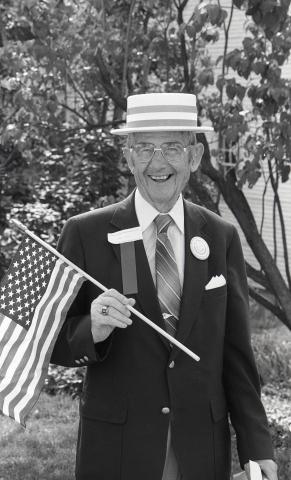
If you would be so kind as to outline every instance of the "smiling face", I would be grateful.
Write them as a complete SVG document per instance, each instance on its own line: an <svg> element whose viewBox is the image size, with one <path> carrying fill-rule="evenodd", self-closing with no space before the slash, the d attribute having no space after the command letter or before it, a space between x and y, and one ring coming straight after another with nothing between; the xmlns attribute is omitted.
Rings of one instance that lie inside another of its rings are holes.
<svg viewBox="0 0 291 480"><path fill-rule="evenodd" d="M194 172L198 168L203 152L203 144L199 144L189 146L186 151L169 162L165 159L160 150L155 152L151 160L147 163L143 162L138 149L128 150L125 153L129 167L135 178L136 184L142 196L154 207L159 211L165 213L171 210L188 181L191 172ZM188 146L185 141L186 135L181 132L143 132L131 135L129 147L131 147L147 144L151 144L157 148L167 145L177 144L184 146Z"/></svg>

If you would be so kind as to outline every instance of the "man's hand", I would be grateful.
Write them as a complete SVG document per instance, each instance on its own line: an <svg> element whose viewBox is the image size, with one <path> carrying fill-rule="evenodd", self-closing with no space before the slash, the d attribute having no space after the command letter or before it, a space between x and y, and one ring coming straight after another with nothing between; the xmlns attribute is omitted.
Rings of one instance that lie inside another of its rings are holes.
<svg viewBox="0 0 291 480"><path fill-rule="evenodd" d="M263 479L272 480L278 480L277 471L277 464L271 459L265 459L263 460L254 460L255 462L259 464L263 475ZM244 464L244 468L246 472L248 480L250 480L250 472L249 463Z"/></svg>
<svg viewBox="0 0 291 480"><path fill-rule="evenodd" d="M131 314L130 310L126 307L129 305L133 307L135 300L131 298L129 299L114 289L110 289L97 297L91 304L91 330L94 342L95 343L101 342L108 337L115 327L124 328L132 324L132 320L129 318ZM107 315L102 314L102 309L103 305L109 307Z"/></svg>

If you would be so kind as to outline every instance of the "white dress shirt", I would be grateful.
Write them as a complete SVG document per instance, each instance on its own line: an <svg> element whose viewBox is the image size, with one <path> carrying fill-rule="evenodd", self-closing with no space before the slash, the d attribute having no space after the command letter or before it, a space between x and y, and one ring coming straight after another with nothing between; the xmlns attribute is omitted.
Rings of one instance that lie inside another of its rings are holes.
<svg viewBox="0 0 291 480"><path fill-rule="evenodd" d="M144 245L150 268L154 282L156 285L155 257L157 233L157 229L153 219L161 213L145 200L137 189L135 193L135 208L137 216L142 232ZM173 249L177 265L181 286L183 289L185 255L184 236L184 207L181 194L171 210L167 213L175 220L169 225L167 233ZM176 457L173 448L171 440L171 424L169 424L166 451L166 455L163 473L161 480L181 480L181 476L179 470Z"/></svg>
<svg viewBox="0 0 291 480"><path fill-rule="evenodd" d="M137 216L141 229L142 229L143 241L154 283L156 283L155 262L155 256L157 233L156 224L155 226L154 219L161 213L153 207L150 203L145 200L137 188L135 195L135 208ZM168 229L168 237L171 243L174 253L177 265L181 286L183 289L185 255L184 238L184 207L182 198L181 194L171 210L166 213L171 216L174 221L170 225Z"/></svg>

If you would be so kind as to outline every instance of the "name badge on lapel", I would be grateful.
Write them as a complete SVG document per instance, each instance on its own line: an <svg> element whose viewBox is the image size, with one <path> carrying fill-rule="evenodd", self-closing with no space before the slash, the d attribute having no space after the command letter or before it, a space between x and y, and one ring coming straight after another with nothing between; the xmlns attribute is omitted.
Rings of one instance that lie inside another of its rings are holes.
<svg viewBox="0 0 291 480"><path fill-rule="evenodd" d="M108 242L114 244L120 244L121 262L122 277L123 289L123 294L135 294L138 292L137 283L136 260L134 242L138 240L142 240L142 230L139 226L127 229L122 230L112 233L108 233Z"/></svg>

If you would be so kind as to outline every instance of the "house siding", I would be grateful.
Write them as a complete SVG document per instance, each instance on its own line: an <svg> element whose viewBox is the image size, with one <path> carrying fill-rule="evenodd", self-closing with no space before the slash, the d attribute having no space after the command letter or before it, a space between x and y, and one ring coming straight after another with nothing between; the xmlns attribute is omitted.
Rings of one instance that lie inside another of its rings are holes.
<svg viewBox="0 0 291 480"><path fill-rule="evenodd" d="M247 24L250 22L250 18L246 16L244 11L234 8L232 21L229 33L228 53L236 48L241 49L243 40L247 34L246 31ZM272 191L271 185L268 185L264 202L265 207L263 227L262 228L262 236L272 255L275 253L274 247L273 228L273 211L274 195ZM247 199L252 211L259 229L261 225L263 208L262 202L265 185L264 179L260 178L255 185L251 188L244 186L243 191ZM291 264L291 179L286 182L280 184L279 190L279 194L282 206L287 240L289 261ZM241 239L246 260L256 268L260 267L251 250L243 233L236 219L222 198L219 207L222 216L237 226ZM221 63L215 66L217 58L223 54L225 40L224 33L221 29L219 40L209 45L208 50L214 66L214 72L216 79L221 72ZM277 229L276 233L277 249L277 253L276 262L283 276L286 277L282 238L278 213L276 209L276 221ZM190 1L185 12L184 20L187 22L193 12L193 10L199 2L195 1ZM291 57L282 68L282 75L287 79L291 79ZM227 73L227 78L236 77L240 83L245 84L248 82L240 77L230 68ZM229 17L232 1L230 0L221 1L222 8L226 9L228 13L227 22ZM215 148L216 140L216 136L209 134L207 136L212 148ZM250 100L247 97L244 101L243 109L247 110L251 108ZM207 87L204 91L205 94L210 93L213 87ZM253 81L257 77L253 74ZM214 0L209 3L216 3ZM213 162L215 165L215 158Z"/></svg>

